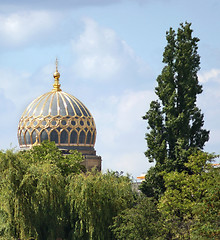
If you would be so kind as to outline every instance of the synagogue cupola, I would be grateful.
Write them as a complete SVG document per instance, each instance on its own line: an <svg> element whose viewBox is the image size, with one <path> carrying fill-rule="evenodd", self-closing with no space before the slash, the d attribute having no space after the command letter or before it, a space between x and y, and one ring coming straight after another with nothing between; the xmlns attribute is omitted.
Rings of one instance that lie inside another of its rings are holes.
<svg viewBox="0 0 220 240"><path fill-rule="evenodd" d="M54 141L58 148L65 151L72 150L78 150L84 154L86 159L89 155L94 156L99 158L101 169L101 157L96 156L94 148L96 137L96 128L94 119L88 109L82 102L72 95L61 90L59 81L60 75L58 71L57 60L56 62L56 70L54 74L54 82L52 90L38 97L30 103L21 116L18 127L18 140L21 149L29 149L34 145L39 144L45 140Z"/></svg>

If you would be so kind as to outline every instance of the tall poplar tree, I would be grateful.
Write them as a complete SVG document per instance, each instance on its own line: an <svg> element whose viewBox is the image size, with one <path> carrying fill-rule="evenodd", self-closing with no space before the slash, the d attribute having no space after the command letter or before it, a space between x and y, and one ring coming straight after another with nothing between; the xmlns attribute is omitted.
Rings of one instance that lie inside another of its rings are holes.
<svg viewBox="0 0 220 240"><path fill-rule="evenodd" d="M194 149L202 150L209 137L209 131L203 129L204 121L202 112L196 105L197 95L202 93L202 87L199 83L197 73L200 68L200 57L197 51L199 39L192 36L191 24L186 22L185 24L181 24L176 33L172 28L166 33L167 45L163 54L163 62L165 65L161 73L157 79L158 86L154 89L159 99L151 102L149 111L145 115L143 119L148 121L148 126L149 132L145 134L148 148L145 154L148 158L150 162L156 162L155 167L151 168L147 174L141 188L144 193L148 196L153 196L157 198L165 191L164 182L161 173L163 171L169 172L174 170L179 172L186 170L184 164L187 160L188 156L191 155Z"/></svg>

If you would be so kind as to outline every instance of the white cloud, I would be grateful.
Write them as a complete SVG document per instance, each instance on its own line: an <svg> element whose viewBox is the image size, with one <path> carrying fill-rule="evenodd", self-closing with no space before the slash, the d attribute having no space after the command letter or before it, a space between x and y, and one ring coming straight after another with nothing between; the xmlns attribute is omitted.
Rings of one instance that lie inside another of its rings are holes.
<svg viewBox="0 0 220 240"><path fill-rule="evenodd" d="M211 70L204 72L200 73L199 76L199 80L203 85L203 92L202 94L198 96L198 102L202 109L204 108L207 113L207 117L210 117L215 118L217 112L220 112L219 108L220 102L220 90L219 92L220 84L220 69L211 69Z"/></svg>
<svg viewBox="0 0 220 240"><path fill-rule="evenodd" d="M84 31L77 40L73 41L73 49L77 55L78 59L74 67L74 71L78 74L78 77L86 79L91 79L95 81L101 82L105 81L118 81L119 79L128 81L130 76L136 75L144 75L148 70L146 65L139 57L135 55L134 51L127 45L125 41L120 39L115 32L111 29L103 27L98 25L94 20L86 18L84 19L85 29Z"/></svg>
<svg viewBox="0 0 220 240"><path fill-rule="evenodd" d="M146 128L146 122L142 120L142 117L148 109L150 101L156 97L153 91L142 90L142 86L146 87L149 77L149 70L145 62L140 58L136 54L128 44L117 36L116 32L111 29L100 26L93 19L84 19L85 28L78 39L73 41L73 49L77 55L77 61L74 67L74 74L77 73L79 79L86 79L85 82L94 82L89 86L93 86L93 91L97 94L93 100L93 109L90 109L95 119L98 131L96 147L97 153L101 155L103 160L103 170L110 169L127 172L138 175L147 170L149 166L148 161L144 155L146 148L146 143L144 139Z"/></svg>
<svg viewBox="0 0 220 240"><path fill-rule="evenodd" d="M24 12L14 13L9 15L5 15L1 14L0 17L0 33L1 37L0 40L0 44L4 46L18 46L23 45L30 41L42 38L46 35L48 36L50 32L54 30L57 22L59 19L59 14L57 14L45 11L31 11L29 12Z"/></svg>
<svg viewBox="0 0 220 240"><path fill-rule="evenodd" d="M120 96L111 96L101 100L99 104L94 112L95 118L98 124L101 129L99 138L101 142L105 143L108 145L113 145L117 142L117 138L119 138L123 135L132 134L138 133L140 128L143 124L142 116L146 113L148 107L151 100L155 98L155 95L153 91L145 91L139 90L141 91L127 91ZM130 139L125 139L125 141L130 141Z"/></svg>
<svg viewBox="0 0 220 240"><path fill-rule="evenodd" d="M146 142L144 139L147 123L141 119L142 117L148 109L151 100L155 99L155 94L151 91L146 91L140 90L138 91L127 91L120 96L116 96L106 97L106 99L102 99L93 114L98 128L97 143L96 147L97 153L101 155L103 159L103 170L110 169L132 173L136 176L147 170L150 166L147 159L144 155L144 151L146 150Z"/></svg>
<svg viewBox="0 0 220 240"><path fill-rule="evenodd" d="M198 104L201 109L202 113L204 113L204 122L205 120L204 128L208 130L210 130L210 138L208 142L206 143L205 147L205 151L219 153L220 139L219 135L220 131L219 119L218 117L220 114L220 90L219 92L220 84L220 69L211 69L211 70L204 72L200 73L199 76L199 81L204 84L203 85L203 92L202 94L198 96Z"/></svg>
<svg viewBox="0 0 220 240"><path fill-rule="evenodd" d="M19 109L21 109L28 105L34 98L44 93L45 93L45 86L47 90L46 91L50 91L52 88L53 79L52 74L55 67L51 64L45 66L33 73L15 70L13 69L6 69L0 68L0 73L1 79L0 90L4 91L4 96L12 102ZM47 82L51 80L51 83Z"/></svg>
<svg viewBox="0 0 220 240"><path fill-rule="evenodd" d="M136 131L135 126L142 121L142 118L141 118L144 114L146 110L147 106L146 107L147 98L149 102L149 100L154 98L154 93L150 91L139 91L135 92L131 91L128 91L122 96L118 105L118 109L117 112L118 116L117 118L116 125L119 131L121 132L130 130L131 132Z"/></svg>
<svg viewBox="0 0 220 240"><path fill-rule="evenodd" d="M219 82L220 84L220 69L212 69L209 71L203 72L198 74L199 80L202 83L211 82L209 81L215 82Z"/></svg>

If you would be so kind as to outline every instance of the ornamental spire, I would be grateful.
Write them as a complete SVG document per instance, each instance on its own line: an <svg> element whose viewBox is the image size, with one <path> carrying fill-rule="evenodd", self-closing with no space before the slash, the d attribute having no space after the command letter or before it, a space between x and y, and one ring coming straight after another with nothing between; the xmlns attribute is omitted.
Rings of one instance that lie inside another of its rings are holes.
<svg viewBox="0 0 220 240"><path fill-rule="evenodd" d="M54 91L62 91L60 88L59 80L60 76L60 73L58 71L58 60L56 57L56 71L53 75L55 80L54 81L53 87L55 87L51 90Z"/></svg>

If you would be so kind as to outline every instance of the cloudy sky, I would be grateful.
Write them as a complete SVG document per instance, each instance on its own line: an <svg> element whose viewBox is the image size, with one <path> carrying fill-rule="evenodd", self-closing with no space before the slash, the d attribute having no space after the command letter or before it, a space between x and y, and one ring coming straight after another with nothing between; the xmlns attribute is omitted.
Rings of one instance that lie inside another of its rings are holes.
<svg viewBox="0 0 220 240"><path fill-rule="evenodd" d="M88 108L95 119L98 133L95 147L98 155L102 156L104 170L109 169L127 172L135 177L147 171L150 165L144 155L146 144L144 137L146 130L146 122L141 119L148 109L150 101L155 99L154 90L156 83L156 78L162 69L162 54L166 45L165 34L170 27L177 29L180 23L187 21L192 23L192 28L195 36L200 38L199 47L199 53L201 57L201 69L198 76L203 86L203 92L198 99L198 104L205 116L205 128L211 130L210 139L205 148L206 151L220 153L220 29L220 0L40 0L36 1L22 0L0 0L0 146L1 150L18 146L17 139L17 130L18 122L22 113L29 103L38 96L52 89L53 79L52 75L55 69L55 58L59 58L59 70L61 74L61 89L80 99Z"/></svg>

